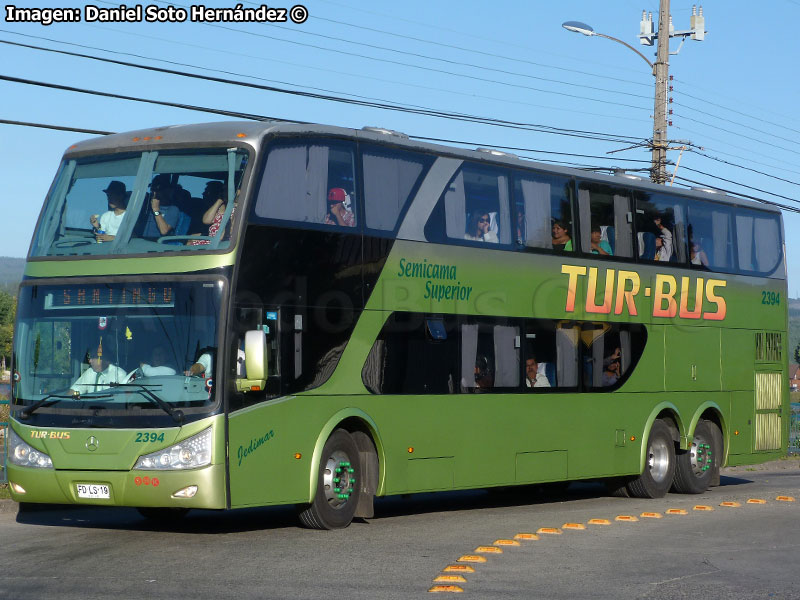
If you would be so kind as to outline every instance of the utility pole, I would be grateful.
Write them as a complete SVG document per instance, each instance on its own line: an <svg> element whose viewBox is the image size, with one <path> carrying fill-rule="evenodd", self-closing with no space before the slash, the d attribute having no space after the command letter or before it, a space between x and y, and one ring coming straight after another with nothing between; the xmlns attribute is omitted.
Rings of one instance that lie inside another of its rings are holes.
<svg viewBox="0 0 800 600"><path fill-rule="evenodd" d="M667 117L667 93L669 61L670 0L660 0L658 34L657 59L652 70L655 77L655 90L651 178L654 183L664 184L666 180Z"/></svg>

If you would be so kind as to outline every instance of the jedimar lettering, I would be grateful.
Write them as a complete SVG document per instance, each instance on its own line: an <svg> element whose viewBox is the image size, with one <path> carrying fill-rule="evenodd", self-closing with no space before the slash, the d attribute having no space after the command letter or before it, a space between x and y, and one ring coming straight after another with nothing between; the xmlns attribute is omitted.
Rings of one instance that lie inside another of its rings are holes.
<svg viewBox="0 0 800 600"><path fill-rule="evenodd" d="M562 273L568 275L568 281L565 308L566 313L575 312L579 285L585 292L585 313L638 316L637 300L643 293L645 297L652 297L652 317L712 320L723 320L727 312L726 302L720 292L728 283L723 280L703 277L677 276L666 274L656 274L653 287L643 287L638 272L619 269L606 269L603 274L599 268L577 265L562 265Z"/></svg>

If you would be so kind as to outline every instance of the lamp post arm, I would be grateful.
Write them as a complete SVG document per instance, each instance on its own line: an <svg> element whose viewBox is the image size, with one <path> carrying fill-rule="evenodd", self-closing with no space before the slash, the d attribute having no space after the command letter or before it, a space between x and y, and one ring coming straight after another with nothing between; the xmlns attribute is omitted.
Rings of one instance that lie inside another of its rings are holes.
<svg viewBox="0 0 800 600"><path fill-rule="evenodd" d="M594 35L608 39L619 43L625 46L634 52L642 58L648 65L652 69L654 69L654 64L645 57L642 53L632 46L625 42L621 40L611 36L606 35L601 33L593 32L593 36Z"/></svg>

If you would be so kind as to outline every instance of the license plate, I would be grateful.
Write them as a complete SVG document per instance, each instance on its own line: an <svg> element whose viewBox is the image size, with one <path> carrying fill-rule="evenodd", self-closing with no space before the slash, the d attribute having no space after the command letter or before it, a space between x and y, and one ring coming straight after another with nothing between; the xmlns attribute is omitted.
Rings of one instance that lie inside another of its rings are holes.
<svg viewBox="0 0 800 600"><path fill-rule="evenodd" d="M108 485L98 484L76 484L77 490L77 494L79 498L96 499L110 499L110 489Z"/></svg>

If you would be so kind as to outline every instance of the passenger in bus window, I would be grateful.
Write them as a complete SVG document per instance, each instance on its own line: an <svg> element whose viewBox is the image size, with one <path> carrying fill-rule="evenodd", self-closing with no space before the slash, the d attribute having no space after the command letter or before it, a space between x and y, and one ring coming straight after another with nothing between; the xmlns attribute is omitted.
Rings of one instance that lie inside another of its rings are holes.
<svg viewBox="0 0 800 600"><path fill-rule="evenodd" d="M221 181L209 181L203 193L203 199L212 203L202 217L202 222L209 226L207 235L212 238L216 236L220 228L225 213L227 209L225 184ZM188 245L206 245L210 244L210 240L202 239L204 240L190 240ZM236 203L231 213L225 237L230 230L234 215ZM204 235L202 234L193 234L196 235Z"/></svg>
<svg viewBox="0 0 800 600"><path fill-rule="evenodd" d="M602 231L600 226L593 226L591 229L591 253L608 256L613 254L613 253L608 241L602 239Z"/></svg>
<svg viewBox="0 0 800 600"><path fill-rule="evenodd" d="M541 387L551 387L550 383L545 374L539 371L539 365L535 357L531 357L526 360L525 370L526 374L526 387L532 388Z"/></svg>
<svg viewBox="0 0 800 600"><path fill-rule="evenodd" d="M85 360L90 365L70 387L71 392L82 394L94 392L109 388L111 383L121 383L125 378L127 374L125 370L113 364L114 356L110 347L104 350L101 340L97 348L87 353Z"/></svg>
<svg viewBox="0 0 800 600"><path fill-rule="evenodd" d="M670 260L673 250L673 235L669 228L664 225L661 218L657 217L654 222L659 231L659 234L655 241L656 249L654 260L666 262Z"/></svg>
<svg viewBox="0 0 800 600"><path fill-rule="evenodd" d="M183 233L177 232L176 228L182 216L181 212L175 202L176 187L171 183L169 174L160 174L155 177L150 185L150 193L148 201L149 207L141 237L155 239L168 235L183 235Z"/></svg>
<svg viewBox="0 0 800 600"><path fill-rule="evenodd" d="M166 375L168 376L176 374L176 370L167 364L167 353L163 346L156 345L152 348L150 363L140 363L140 370L142 375L148 377L153 376Z"/></svg>
<svg viewBox="0 0 800 600"><path fill-rule="evenodd" d="M204 348L200 353L196 361L184 374L188 376L195 376L208 378L213 376L213 363L214 349L210 348Z"/></svg>
<svg viewBox="0 0 800 600"><path fill-rule="evenodd" d="M691 264L696 265L700 265L705 267L709 266L708 258L705 252L699 244L694 242L690 238L690 260Z"/></svg>
<svg viewBox="0 0 800 600"><path fill-rule="evenodd" d="M468 240L495 243L499 241L496 233L491 230L491 217L488 212L476 211L471 217L468 230L464 237Z"/></svg>
<svg viewBox="0 0 800 600"><path fill-rule="evenodd" d="M335 225L347 227L355 227L355 216L353 210L351 196L347 194L343 188L331 188L328 194L328 211L326 215L324 223L328 225Z"/></svg>
<svg viewBox="0 0 800 600"><path fill-rule="evenodd" d="M621 348L617 347L613 354L603 359L603 367L604 369L601 378L601 386L606 387L612 386L617 382L621 375Z"/></svg>
<svg viewBox="0 0 800 600"><path fill-rule="evenodd" d="M491 390L494 385L494 379L489 361L486 356L478 356L475 365L475 372L474 376L476 389L474 390L477 392Z"/></svg>
<svg viewBox="0 0 800 600"><path fill-rule="evenodd" d="M559 220L554 220L552 226L552 245L554 250L569 251L573 251L573 246L570 234L569 226L566 222Z"/></svg>
<svg viewBox="0 0 800 600"><path fill-rule="evenodd" d="M116 180L110 182L107 188L103 190L107 197L108 207L109 210L101 215L91 215L90 221L95 230L95 237L98 243L111 241L115 238L126 212L129 194L124 183Z"/></svg>

